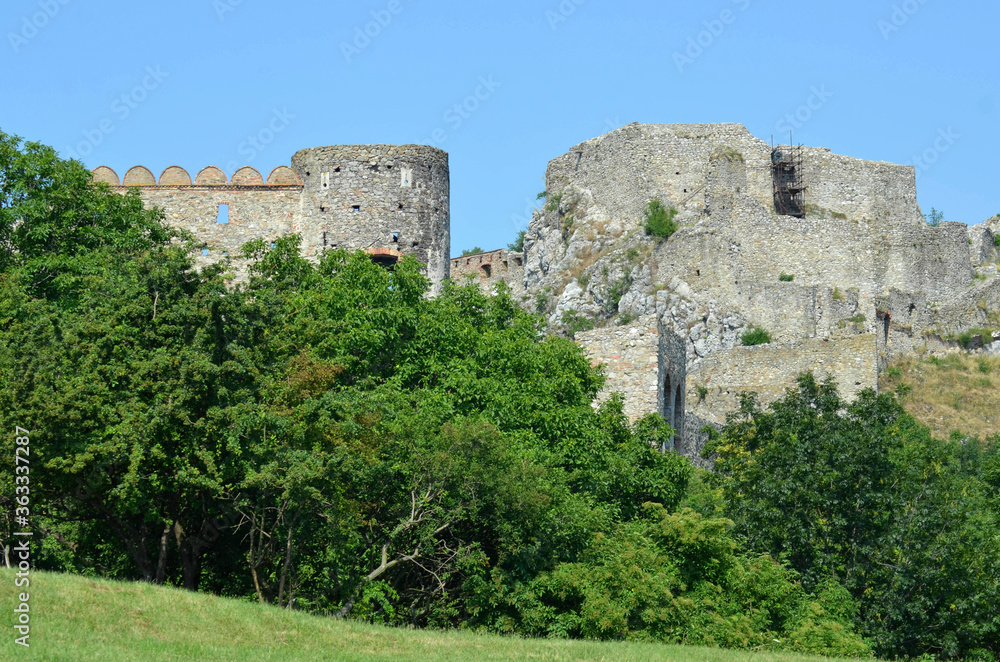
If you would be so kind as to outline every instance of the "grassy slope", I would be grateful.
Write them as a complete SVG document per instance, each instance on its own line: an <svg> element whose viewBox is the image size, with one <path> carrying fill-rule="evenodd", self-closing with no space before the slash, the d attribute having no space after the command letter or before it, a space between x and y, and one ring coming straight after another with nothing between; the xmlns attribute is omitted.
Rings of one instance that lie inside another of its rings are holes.
<svg viewBox="0 0 1000 662"><path fill-rule="evenodd" d="M915 358L903 359L892 364L880 383L882 389L895 391L901 384L909 389L902 402L906 410L931 429L936 437L947 439L953 430L975 435L982 439L1000 434L1000 358L956 354L940 359L923 360Z"/></svg>
<svg viewBox="0 0 1000 662"><path fill-rule="evenodd" d="M12 630L15 590L12 572L0 569L0 605L3 639L0 643L0 660L92 661L141 662L204 660L242 662L308 660L458 662L466 660L571 660L711 662L791 662L823 659L783 654L730 652L716 649L631 643L605 643L552 640L530 640L476 635L469 633L398 630L341 621L179 590L140 584L115 583L65 575L32 573L31 598L32 627L30 650L14 644Z"/></svg>

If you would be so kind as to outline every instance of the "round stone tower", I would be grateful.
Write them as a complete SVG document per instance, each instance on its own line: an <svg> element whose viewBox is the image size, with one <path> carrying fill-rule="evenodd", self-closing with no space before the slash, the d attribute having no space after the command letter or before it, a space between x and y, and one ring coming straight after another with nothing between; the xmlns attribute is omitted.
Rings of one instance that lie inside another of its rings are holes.
<svg viewBox="0 0 1000 662"><path fill-rule="evenodd" d="M378 261L388 266L403 256L412 256L426 265L426 274L432 282L435 295L439 291L442 281L449 277L450 255L450 186L448 154L433 147L412 145L347 145L304 149L294 155L291 163L303 184L301 207L303 248L309 253L338 248L367 250Z"/></svg>

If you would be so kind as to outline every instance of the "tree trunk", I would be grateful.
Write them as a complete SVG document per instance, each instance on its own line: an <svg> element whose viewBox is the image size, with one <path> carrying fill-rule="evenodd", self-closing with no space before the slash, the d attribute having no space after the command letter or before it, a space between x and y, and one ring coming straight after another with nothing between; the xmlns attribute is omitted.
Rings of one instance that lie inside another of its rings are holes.
<svg viewBox="0 0 1000 662"><path fill-rule="evenodd" d="M164 584L165 580L169 543L169 537L171 530L171 525L167 523L161 534L157 567L155 578L155 583L160 585Z"/></svg>
<svg viewBox="0 0 1000 662"><path fill-rule="evenodd" d="M188 538L179 522L175 522L174 527L174 531L181 557L183 579L185 588L192 591L197 591L199 575L199 570L198 555L190 547Z"/></svg>

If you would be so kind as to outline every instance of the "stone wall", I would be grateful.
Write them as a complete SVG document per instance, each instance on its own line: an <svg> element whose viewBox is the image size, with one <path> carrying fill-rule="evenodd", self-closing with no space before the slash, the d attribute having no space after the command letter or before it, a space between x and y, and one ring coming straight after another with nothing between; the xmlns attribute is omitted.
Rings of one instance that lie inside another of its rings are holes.
<svg viewBox="0 0 1000 662"><path fill-rule="evenodd" d="M817 367L810 352L840 372L848 397L858 383L875 388L879 369L894 355L949 347L958 335L980 326L1000 327L1000 287L994 242L1000 219L973 229L954 222L928 227L917 204L914 168L836 155L826 148L802 147L801 177L806 185L804 218L781 215L775 210L770 145L755 138L741 125L631 125L579 144L550 162L546 173L547 205L533 217L525 238L525 300L542 303L551 326L559 328L566 313L588 316L605 329L583 339L601 338L600 347L587 349L597 359L603 351L617 366L607 388L624 391L632 416L654 410L648 392L651 376L629 375L625 366L643 364L631 351L629 331L616 327L619 318L658 318L660 338L673 337L683 348L671 359L661 350L657 367L660 395L655 411L683 422L684 434L678 446L695 452L701 425L721 422L738 401L733 392L760 389L765 399L779 396L801 370ZM645 235L643 218L647 204L655 198L676 209L677 231L666 241ZM697 398L694 378L716 371L733 397ZM682 363L686 381L683 412L662 392ZM740 336L754 325L766 328L774 341L762 349L741 347ZM739 372L750 365L767 379Z"/></svg>
<svg viewBox="0 0 1000 662"><path fill-rule="evenodd" d="M626 395L625 413L633 422L647 413L663 413L660 368L660 337L655 317L649 316L628 326L597 329L576 334L576 341L594 364L604 365L606 383L595 404L604 403L615 391Z"/></svg>
<svg viewBox="0 0 1000 662"><path fill-rule="evenodd" d="M467 256L455 257L450 260L450 276L455 282L463 283L469 280L478 283L484 292L491 293L499 283L506 283L513 295L520 295L524 292L523 280L524 268L523 253L513 252L506 249L500 249Z"/></svg>
<svg viewBox="0 0 1000 662"><path fill-rule="evenodd" d="M760 402L765 405L780 399L788 389L793 387L799 374L810 370L820 382L833 375L842 397L850 402L865 388L878 389L877 334L861 334L852 337L834 338L814 338L788 343L774 343L749 347L738 347L717 352L702 360L696 369L688 374L685 408L691 418L698 421L699 425L687 425L683 443L684 452L696 457L704 445L705 437L700 430L706 423L718 427L724 423L726 414L737 409L743 392L756 392Z"/></svg>
<svg viewBox="0 0 1000 662"><path fill-rule="evenodd" d="M135 166L119 182L117 174L105 165L94 170L94 179L121 190L137 186L145 202L163 209L168 223L191 232L200 246L199 264L229 256L237 273L241 275L247 265L236 257L242 245L253 238L271 241L284 234L297 233L302 237L302 253L311 259L328 249L362 249L387 266L402 256L412 256L424 264L435 294L449 274L450 229L449 170L447 152L424 146L356 145L315 148L298 151L292 158L292 167L279 166L265 180L254 168L239 168L231 179L214 165L203 169L193 178L177 165L166 169L158 181L146 167ZM228 222L219 222L222 204L228 212Z"/></svg>

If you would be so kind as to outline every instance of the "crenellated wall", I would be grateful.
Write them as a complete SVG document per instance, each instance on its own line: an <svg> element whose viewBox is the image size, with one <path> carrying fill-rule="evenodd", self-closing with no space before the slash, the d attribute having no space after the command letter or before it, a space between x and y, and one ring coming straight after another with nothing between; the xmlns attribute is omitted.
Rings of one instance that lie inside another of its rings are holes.
<svg viewBox="0 0 1000 662"><path fill-rule="evenodd" d="M94 180L122 190L137 187L145 202L163 209L168 223L190 232L203 249L196 259L200 264L228 257L239 275L247 265L238 257L245 242L258 238L268 242L286 234L300 234L303 255L314 258L323 251L337 248L365 250L381 263L387 265L404 256L412 256L424 264L434 293L449 276L450 226L450 178L447 152L425 146L355 145L303 149L292 157L292 167L277 166L266 179L252 167L239 168L230 179L221 169L209 165L193 177L180 166L167 167L157 180L149 169L139 165L129 169L121 181L113 170L103 165L93 171Z"/></svg>

